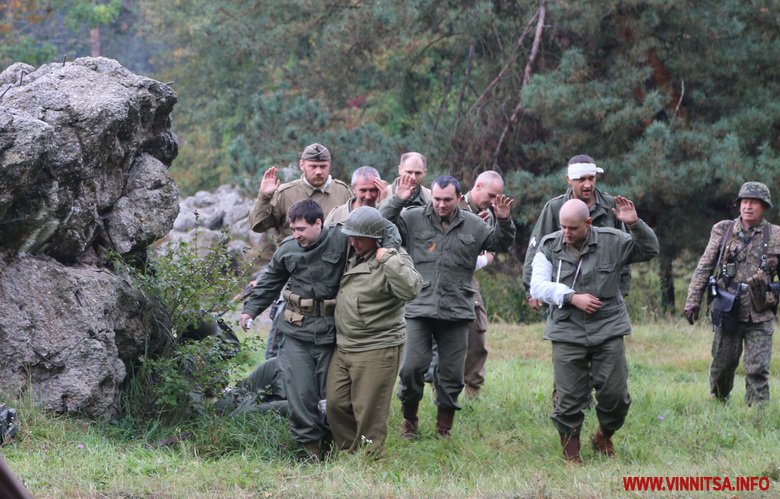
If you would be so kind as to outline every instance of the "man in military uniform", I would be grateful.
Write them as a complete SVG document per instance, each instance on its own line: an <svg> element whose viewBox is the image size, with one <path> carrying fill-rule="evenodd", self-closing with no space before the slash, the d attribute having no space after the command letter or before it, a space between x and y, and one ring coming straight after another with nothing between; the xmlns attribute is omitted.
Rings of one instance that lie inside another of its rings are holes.
<svg viewBox="0 0 780 499"><path fill-rule="evenodd" d="M318 142L305 147L298 163L302 173L301 178L280 185L277 175L277 168L273 166L264 173L256 200L250 212L249 221L253 231L261 233L273 229L276 235L275 243L279 244L283 238L290 234L287 218L287 211L295 202L305 199L311 199L321 206L324 213L328 213L336 207L346 202L351 196L350 189L345 183L330 176L331 156L329 150ZM274 357L283 338L273 325L268 334L265 353L266 359ZM276 315L278 307L283 304L279 299L272 309L272 315Z"/></svg>
<svg viewBox="0 0 780 499"><path fill-rule="evenodd" d="M582 200L572 199L563 204L559 216L561 230L548 235L541 240L532 265L531 293L534 298L549 304L548 319L545 326L544 338L552 342L554 381L556 389L552 419L559 433L565 460L580 463L580 434L586 408L590 401L591 383L596 392L599 427L592 441L595 451L611 457L615 454L611 436L622 427L631 402L627 386L628 375L623 336L630 334L631 327L627 310L620 291L620 271L629 263L650 260L659 252L657 235L637 215L633 202L620 196L615 196L616 218L628 227L630 234L613 228L593 227L588 206Z"/></svg>
<svg viewBox="0 0 780 499"><path fill-rule="evenodd" d="M259 366L245 379L238 383L236 387L230 390L214 404L217 413L222 414L236 415L251 412L274 412L286 417L288 407L283 376L278 362L278 358L274 357L265 361Z"/></svg>
<svg viewBox="0 0 780 499"><path fill-rule="evenodd" d="M292 204L303 199L312 199L322 207L324 213L328 213L338 206L346 202L352 196L349 187L342 181L332 178L330 174L331 158L329 150L318 142L305 147L298 164L302 172L301 178L280 185L277 175L277 168L273 166L264 172L257 198L251 210L249 218L252 230L260 233L275 229L277 243L290 234L287 218L287 211Z"/></svg>
<svg viewBox="0 0 780 499"><path fill-rule="evenodd" d="M530 293L530 286L532 270L532 263L542 237L559 230L558 214L563 204L570 199L578 199L586 203L589 209L593 227L612 227L622 230L626 230L622 223L615 217L612 210L615 206L614 197L601 191L596 188L597 174L605 172L602 168L597 166L593 158L588 155L574 155L568 162L566 180L569 186L565 193L550 200L546 203L534 227L527 250L524 262L524 285L529 306L535 310L541 309L541 302L533 298ZM621 291L624 297L628 295L630 288L630 267L626 267L621 278Z"/></svg>
<svg viewBox="0 0 780 499"><path fill-rule="evenodd" d="M414 438L418 433L417 407L423 395L424 375L430 364L432 340L436 341L439 354L439 365L434 377L437 410L436 431L441 437L449 437L456 410L460 409L457 399L464 386L463 377L468 335L468 324L476 318L474 311L474 291L471 284L478 256L484 251L507 251L514 241L515 227L510 217L512 200L499 194L492 203L496 221L494 226L486 224L479 216L458 208L462 194L458 181L450 176L439 177L433 182L432 201L425 206L405 209L407 201L412 197L416 184L410 175L401 175L395 193L381 209L382 214L397 225L405 246L424 282L424 286L417 298L407 304L405 312L407 323L407 344L401 366L398 395L401 401L404 419L402 433L403 438Z"/></svg>
<svg viewBox="0 0 780 499"><path fill-rule="evenodd" d="M424 206L430 202L431 198L431 190L422 185L427 169L427 161L425 156L417 152L408 152L401 155L398 167L399 177L395 179L390 188L390 195L395 194L400 180L400 176L407 175L413 186L412 193L405 207ZM386 198L380 205L380 210L383 205L388 202Z"/></svg>
<svg viewBox="0 0 780 499"><path fill-rule="evenodd" d="M416 297L422 286L422 278L415 269L409 255L402 249L387 249L379 247L378 242L386 221L375 208L364 206L352 211L342 227L342 232L348 236L354 253L349 258L336 301L336 349L331 360L327 378L327 417L337 447L353 452L363 445L367 446L370 453L378 457L382 455L387 431L387 422L395 379L397 375L405 339L404 305Z"/></svg>
<svg viewBox="0 0 780 499"><path fill-rule="evenodd" d="M336 296L345 266L349 247L347 236L342 233L339 226L323 227L324 215L321 206L307 198L292 205L287 213L292 236L282 241L265 270L256 283L251 294L245 303L240 319L241 327L246 330L248 320L254 318L269 306L284 288L285 310L276 316L275 325L284 335L279 356L279 362L284 378L288 401L288 418L293 439L313 457L318 457L320 444L327 430L318 406L325 397L325 378L336 339L334 313ZM397 230L388 222L384 227L383 246L397 247L400 242Z"/></svg>
<svg viewBox="0 0 780 499"><path fill-rule="evenodd" d="M488 354L486 335L488 320L476 277L472 281L472 286L475 291L474 298L476 319L469 324L467 353L465 358L464 379L466 396L470 398L477 398L485 381L485 365ZM491 224L495 222L491 209L492 202L504 192L504 183L500 173L490 170L481 173L477 178L472 189L461 198L460 209L476 214L486 222ZM484 252L477 258L476 271L493 262L494 256L492 252Z"/></svg>
<svg viewBox="0 0 780 499"><path fill-rule="evenodd" d="M345 203L335 208L328 213L325 221L326 225L337 222L344 222L352 211L362 206L375 207L388 195L388 187L386 182L382 180L378 171L374 168L370 166L361 166L353 172L351 182L352 192L355 194Z"/></svg>
<svg viewBox="0 0 780 499"><path fill-rule="evenodd" d="M718 326L713 326L712 362L709 373L711 395L720 400L727 400L732 389L735 374L744 345L745 401L749 405L768 401L771 351L777 303L777 293L768 288L777 275L778 256L780 252L780 227L765 220L764 211L772 207L771 195L768 186L759 182L745 182L738 193L740 215L737 219L720 221L712 227L710 239L691 280L683 314L691 325L697 320L703 295L712 274L716 280L711 289L716 293L725 291L737 294L737 311L738 323L734 329Z"/></svg>

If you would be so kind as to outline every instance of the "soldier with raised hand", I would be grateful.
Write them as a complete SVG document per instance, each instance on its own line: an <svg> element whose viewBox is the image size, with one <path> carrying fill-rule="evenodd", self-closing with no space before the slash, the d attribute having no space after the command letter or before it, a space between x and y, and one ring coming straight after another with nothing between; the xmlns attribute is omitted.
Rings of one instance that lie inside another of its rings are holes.
<svg viewBox="0 0 780 499"><path fill-rule="evenodd" d="M628 375L623 338L631 332L629 316L620 291L620 272L628 263L651 260L659 251L658 239L652 229L639 218L632 201L616 195L614 216L628 227L630 234L613 228L593 227L589 208L582 200L574 199L564 202L559 214L560 230L544 237L534 257L531 284L531 295L550 305L543 338L552 342L553 372L556 389L552 419L560 435L565 460L580 463L580 435L585 413L590 401L591 383L596 392L599 427L591 442L596 451L610 457L616 455L611 437L623 424L631 402L627 384Z"/></svg>
<svg viewBox="0 0 780 499"><path fill-rule="evenodd" d="M362 206L375 207L386 198L388 194L388 187L386 182L382 180L378 171L374 168L370 166L362 166L354 170L351 181L351 187L354 194L346 203L335 208L328 213L325 221L326 225L346 220L352 211Z"/></svg>
<svg viewBox="0 0 780 499"><path fill-rule="evenodd" d="M439 365L433 381L435 387L437 410L436 431L441 438L450 436L456 410L460 409L457 400L464 386L463 377L468 335L468 324L475 319L474 304L474 290L471 284L478 256L485 250L507 252L515 239L515 227L510 215L512 200L500 194L491 202L496 221L495 225L486 224L480 217L458 207L462 196L459 182L451 176L439 176L432 185L432 201L423 207L406 208L406 204L412 197L416 184L411 175L402 175L397 184L396 192L380 209L382 214L397 225L406 249L423 279L423 288L417 298L407 304L405 314L407 325L407 344L400 370L398 395L402 403L403 418L402 438L415 438L418 434L418 405L423 396L424 375L430 364L432 341L436 341L439 354Z"/></svg>
<svg viewBox="0 0 780 499"><path fill-rule="evenodd" d="M485 365L488 355L487 341L486 336L488 321L486 310L479 289L479 284L475 276L472 280L472 286L475 291L474 298L476 319L469 324L468 343L464 369L465 394L469 398L477 398L485 381L486 370ZM504 180L498 172L490 170L480 173L475 181L473 188L461 198L460 208L470 212L476 214L487 223L491 224L495 223L492 207L493 201L504 192ZM477 262L476 271L492 263L494 259L494 254L486 251L479 256Z"/></svg>
<svg viewBox="0 0 780 499"><path fill-rule="evenodd" d="M330 150L317 142L306 147L300 157L299 166L302 172L301 178L282 184L277 177L277 168L273 166L264 172L257 198L250 213L250 226L253 231L260 233L275 229L277 243L290 234L287 218L287 211L292 204L303 199L311 199L319 204L325 214L349 200L351 196L349 186L330 175L331 161Z"/></svg>
<svg viewBox="0 0 780 499"><path fill-rule="evenodd" d="M761 182L746 182L741 186L737 198L740 214L739 218L720 221L712 227L710 239L691 279L684 310L685 317L691 325L698 319L702 297L712 275L715 280L711 288L714 293L731 293L736 295L736 325L732 328L724 324L713 325L712 361L709 372L711 397L726 401L732 389L735 374L744 346L745 401L749 405L768 401L772 339L777 306L777 284L770 286L778 275L778 260L780 256L780 227L764 219L765 210L773 207L769 188Z"/></svg>
<svg viewBox="0 0 780 499"><path fill-rule="evenodd" d="M597 189L597 174L605 173L603 168L597 166L594 159L590 155L580 154L570 158L568 162L566 180L569 186L565 193L549 200L544 206L534 227L525 256L523 277L528 303L532 309L537 310L541 308L541 302L530 295L530 288L532 269L532 263L539 244L543 237L560 229L558 215L563 204L570 199L578 199L584 202L588 207L593 227L613 227L620 230L626 231L625 227L613 214L613 209L615 205L614 197ZM626 267L621 278L621 291L624 298L629 293L631 280L630 267Z"/></svg>
<svg viewBox="0 0 780 499"><path fill-rule="evenodd" d="M399 183L402 176L407 176L408 181L412 187L412 192L408 199L404 199L404 206L408 207L425 206L431 199L431 190L425 187L423 184L427 169L427 162L426 158L423 154L416 152L408 152L401 155L398 167L398 171L399 177L395 179L390 188L390 197L396 194ZM380 204L380 210L389 201L389 197Z"/></svg>

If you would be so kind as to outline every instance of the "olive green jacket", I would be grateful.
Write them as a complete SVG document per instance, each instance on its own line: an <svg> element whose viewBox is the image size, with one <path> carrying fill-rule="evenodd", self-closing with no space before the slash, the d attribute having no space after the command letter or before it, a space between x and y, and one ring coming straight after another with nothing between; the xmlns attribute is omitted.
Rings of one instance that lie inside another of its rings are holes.
<svg viewBox="0 0 780 499"><path fill-rule="evenodd" d="M373 255L369 260L359 263L354 255L349 259L347 269L342 278L337 300L335 314L337 337L337 349L347 352L359 352L387 348L404 344L406 327L404 317L404 309L405 303L415 298L422 287L422 278L416 270L410 257L403 249L387 251L378 262Z"/></svg>
<svg viewBox="0 0 780 499"><path fill-rule="evenodd" d="M652 260L659 252L659 242L653 230L640 219L628 234L615 228L591 227L587 241L578 260L563 245L562 231L558 231L543 238L538 251L548 260L552 272L545 280L562 284L572 289L576 293L588 293L600 299L604 305L597 311L589 315L568 302L560 306L550 305L544 336L548 340L588 346L598 346L613 338L630 334L631 328L629 317L620 290L621 270L630 263ZM536 286L538 276L533 276L532 292L538 297Z"/></svg>
<svg viewBox="0 0 780 499"><path fill-rule="evenodd" d="M308 299L327 300L336 298L349 251L348 237L340 231L342 227L338 224L331 227L324 227L318 241L303 249L294 238L289 237L282 241L265 270L257 281L252 292L244 304L243 312L255 318L276 300L287 282L292 293ZM333 343L336 338L334 317L298 314L287 309L285 313L277 316L275 324L284 334L300 340L321 344ZM397 248L401 242L396 228L388 222L382 246Z"/></svg>
<svg viewBox="0 0 780 499"><path fill-rule="evenodd" d="M531 235L525 257L524 263L523 282L527 293L530 289L533 258L543 237L560 229L559 214L562 205L573 197L572 190L570 186L565 193L549 200L543 208L537 220ZM596 203L589 209L593 227L611 227L628 232L625 226L614 215L611 209L615 207L614 196L594 189ZM628 266L621 277L621 291L624 296L628 296L631 282L630 268Z"/></svg>
<svg viewBox="0 0 780 499"><path fill-rule="evenodd" d="M251 229L255 232L261 233L273 228L276 234L275 242L279 244L283 238L290 234L288 222L286 218L289 207L296 202L305 199L312 199L320 205L325 215L338 206L348 201L352 195L349 186L340 180L333 179L325 186L321 188L316 188L312 186L302 178L280 185L274 193L270 195L260 194L256 200L250 212L249 221Z"/></svg>
<svg viewBox="0 0 780 499"><path fill-rule="evenodd" d="M425 206L405 209L405 202L396 196L391 196L380 210L385 217L397 225L404 245L423 279L423 287L417 298L406 305L406 318L434 318L446 320L474 320L474 289L471 284L476 265L477 256L483 251L507 252L514 241L516 228L511 219L497 220L494 227L486 223L476 215L460 208L456 208L451 222L446 230L442 228L439 217L435 213L431 202Z"/></svg>

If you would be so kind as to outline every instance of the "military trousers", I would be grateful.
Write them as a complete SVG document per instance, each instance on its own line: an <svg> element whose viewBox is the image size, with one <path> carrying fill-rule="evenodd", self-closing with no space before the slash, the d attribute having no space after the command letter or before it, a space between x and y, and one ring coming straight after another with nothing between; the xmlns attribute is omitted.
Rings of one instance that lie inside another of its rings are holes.
<svg viewBox="0 0 780 499"><path fill-rule="evenodd" d="M329 368L326 385L327 403L326 408L328 423L333 434L334 442L338 448L353 452L364 445L372 452L381 454L387 434L387 424L395 381L399 368L403 345L361 352L345 352L338 349L333 354Z"/></svg>
<svg viewBox="0 0 780 499"><path fill-rule="evenodd" d="M423 396L425 371L429 368L432 357L432 341L436 341L440 361L434 370L433 379L436 395L435 405L443 409L460 409L457 400L464 387L464 367L468 336L468 320L452 321L430 318L407 318L407 341L402 360L399 375L398 397L403 404L417 405Z"/></svg>
<svg viewBox="0 0 780 499"><path fill-rule="evenodd" d="M480 389L484 383L486 373L485 364L487 359L488 353L486 333L487 327L487 315L480 296L477 292L475 295L475 308L476 320L469 322L467 350L464 369L464 380L465 384L474 389Z"/></svg>
<svg viewBox="0 0 780 499"><path fill-rule="evenodd" d="M712 347L712 362L710 368L709 375L711 394L722 400L727 399L733 387L734 378L744 346L745 394L745 400L748 405L769 400L769 387L770 367L772 348L772 339L774 328L774 319L759 323L739 322L736 331L726 332L715 326Z"/></svg>
<svg viewBox="0 0 780 499"><path fill-rule="evenodd" d="M282 371L288 402L288 419L292 437L298 444L308 444L321 441L328 431L324 417L319 408L319 401L325 399L327 370L336 343L322 345L285 335L279 351L278 360Z"/></svg>
<svg viewBox="0 0 780 499"><path fill-rule="evenodd" d="M559 342L552 342L553 365L555 390L553 401L554 408L551 417L560 434L578 434L584 421L584 411L590 403L591 381L595 389L597 417L601 426L610 433L621 428L628 412L631 401L627 385L628 374L623 337L617 337L597 346L588 346Z"/></svg>

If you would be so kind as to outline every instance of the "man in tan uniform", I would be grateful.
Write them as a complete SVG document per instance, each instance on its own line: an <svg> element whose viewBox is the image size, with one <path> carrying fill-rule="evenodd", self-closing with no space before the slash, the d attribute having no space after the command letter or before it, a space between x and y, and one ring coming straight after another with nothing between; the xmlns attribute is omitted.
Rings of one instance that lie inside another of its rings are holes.
<svg viewBox="0 0 780 499"><path fill-rule="evenodd" d="M305 199L312 199L322 207L324 213L328 213L338 206L347 202L351 196L350 188L345 183L330 176L331 156L329 150L318 142L306 147L301 156L299 166L302 172L301 178L281 185L277 175L277 169L274 165L264 173L256 200L250 213L250 225L253 231L261 233L273 228L276 233L275 242L279 242L290 233L286 215L289 207L296 202Z"/></svg>

